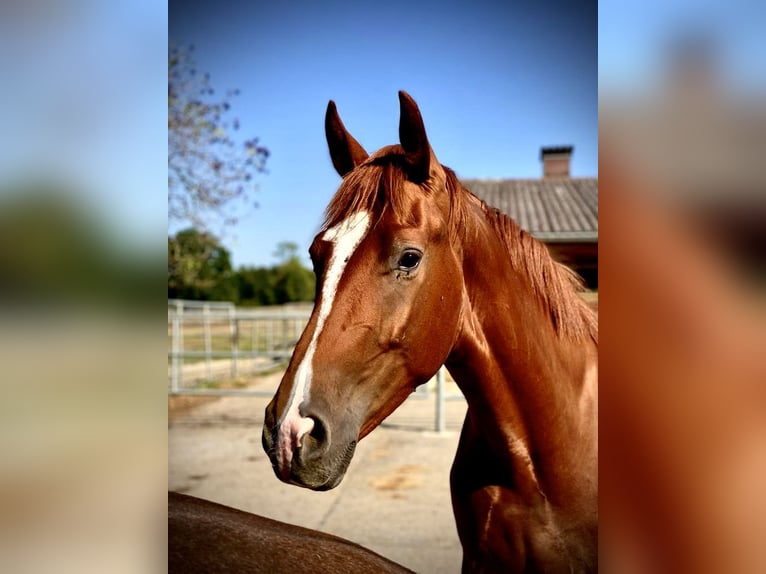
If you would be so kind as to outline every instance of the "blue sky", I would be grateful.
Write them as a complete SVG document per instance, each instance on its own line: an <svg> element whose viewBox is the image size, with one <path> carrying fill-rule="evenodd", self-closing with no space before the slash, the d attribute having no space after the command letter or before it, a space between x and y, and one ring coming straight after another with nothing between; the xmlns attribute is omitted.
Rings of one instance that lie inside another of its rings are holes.
<svg viewBox="0 0 766 574"><path fill-rule="evenodd" d="M346 126L369 152L398 140L398 89L408 90L420 106L431 143L438 158L464 177L537 177L541 174L540 146L572 144L575 148L571 169L575 176L597 176L597 2L509 2L458 4L419 2L202 2L171 0L169 7L169 40L181 45L194 44L197 68L211 74L211 84L219 91L238 87L242 94L232 101L234 113L240 120L242 137L257 136L270 151L268 173L258 178L257 208L224 234L224 243L232 252L234 265L271 265L274 246L283 239L298 242L303 259L326 205L340 182L330 163L322 125L328 99L334 99Z"/></svg>

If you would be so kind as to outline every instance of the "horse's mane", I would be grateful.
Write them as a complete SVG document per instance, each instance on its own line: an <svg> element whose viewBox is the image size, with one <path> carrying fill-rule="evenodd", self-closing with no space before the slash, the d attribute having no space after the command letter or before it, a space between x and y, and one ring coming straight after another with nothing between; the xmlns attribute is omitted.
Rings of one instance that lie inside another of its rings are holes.
<svg viewBox="0 0 766 574"><path fill-rule="evenodd" d="M523 229L510 217L480 200L461 184L452 169L442 166L446 175L446 188L449 195L450 208L448 222L450 236L454 241L466 234L470 197L478 202L487 221L506 247L512 267L528 280L530 286L543 307L548 309L556 334L576 341L589 337L598 342L597 316L579 294L584 288L578 275L567 267L553 260L546 246ZM398 144L382 148L346 176L327 208L322 228L329 229L354 213L365 210L372 214L374 228L387 210L391 209L398 222L414 224L413 215L406 209L407 203L404 199L406 175L403 150ZM429 181L420 185L426 193L434 193Z"/></svg>
<svg viewBox="0 0 766 574"><path fill-rule="evenodd" d="M461 195L474 197L479 203L487 221L505 245L513 268L526 278L538 299L549 312L554 328L559 335L578 341L589 336L597 343L598 337L597 316L580 294L584 289L582 280L574 271L553 259L546 245L520 227L516 221L498 209L489 206L483 201L477 198L459 182L454 172L448 168L444 168L447 175L447 190L452 195Z"/></svg>

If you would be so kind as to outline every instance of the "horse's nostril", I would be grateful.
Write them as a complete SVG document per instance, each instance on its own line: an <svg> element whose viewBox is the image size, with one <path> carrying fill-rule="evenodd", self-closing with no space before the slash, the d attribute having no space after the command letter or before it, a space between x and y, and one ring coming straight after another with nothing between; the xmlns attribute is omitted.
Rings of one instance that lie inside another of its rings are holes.
<svg viewBox="0 0 766 574"><path fill-rule="evenodd" d="M308 417L302 417L293 427L291 431L291 435L293 438L293 444L295 448L299 448L302 446L303 438L311 432L315 424L315 419Z"/></svg>
<svg viewBox="0 0 766 574"><path fill-rule="evenodd" d="M318 446L322 445L326 442L327 438L327 432L326 428L324 424L320 419L314 418L314 425L312 429L309 434L311 438L315 441Z"/></svg>

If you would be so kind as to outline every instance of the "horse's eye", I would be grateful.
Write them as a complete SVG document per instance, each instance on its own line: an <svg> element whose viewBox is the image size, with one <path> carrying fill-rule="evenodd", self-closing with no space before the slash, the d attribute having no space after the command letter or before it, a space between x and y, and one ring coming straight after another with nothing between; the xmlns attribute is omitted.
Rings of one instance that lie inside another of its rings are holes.
<svg viewBox="0 0 766 574"><path fill-rule="evenodd" d="M401 256L399 260L398 265L401 270L408 271L414 270L419 264L421 260L422 255L417 251L409 250L404 252Z"/></svg>

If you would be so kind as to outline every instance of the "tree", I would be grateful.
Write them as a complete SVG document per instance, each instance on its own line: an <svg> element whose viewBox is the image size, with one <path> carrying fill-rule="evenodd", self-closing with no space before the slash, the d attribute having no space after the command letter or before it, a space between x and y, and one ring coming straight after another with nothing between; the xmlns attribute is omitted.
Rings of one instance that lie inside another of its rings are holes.
<svg viewBox="0 0 766 574"><path fill-rule="evenodd" d="M313 300L315 289L314 273L303 266L297 254L297 245L289 242L280 243L277 249L282 263L271 267L243 267L233 271L229 251L210 233L190 228L168 237L168 298L227 301L245 305L270 305Z"/></svg>
<svg viewBox="0 0 766 574"><path fill-rule="evenodd" d="M237 199L251 203L250 195L255 189L253 177L264 170L269 151L254 137L240 141L233 134L239 130L239 119L230 117L231 107L230 100L239 94L239 90L229 90L223 98L217 99L208 74L199 74L191 57L192 48L171 47L169 51L168 82L168 211L170 221L187 221L201 229L208 229L210 218L222 217L224 225L234 223L237 218L231 208Z"/></svg>
<svg viewBox="0 0 766 574"><path fill-rule="evenodd" d="M280 264L285 264L295 259L299 259L298 254L298 244L290 241L283 241L278 243L273 254L279 263Z"/></svg>
<svg viewBox="0 0 766 574"><path fill-rule="evenodd" d="M276 268L275 294L276 302L280 304L291 302L309 301L313 300L315 288L315 279L313 273L301 265L300 260L294 259Z"/></svg>
<svg viewBox="0 0 766 574"><path fill-rule="evenodd" d="M280 242L277 246L274 255L281 262L275 269L274 291L276 302L281 304L289 302L310 301L314 299L315 281L314 274L303 266L298 255L298 245L292 242Z"/></svg>
<svg viewBox="0 0 766 574"><path fill-rule="evenodd" d="M236 274L238 283L239 295L239 303L245 305L272 305L276 304L275 289L275 274L273 268L257 267L241 267Z"/></svg>
<svg viewBox="0 0 766 574"><path fill-rule="evenodd" d="M204 300L237 300L237 287L231 264L230 254L218 241L215 237L208 233L189 228L179 232L173 237L168 237L168 297L173 298Z"/></svg>

